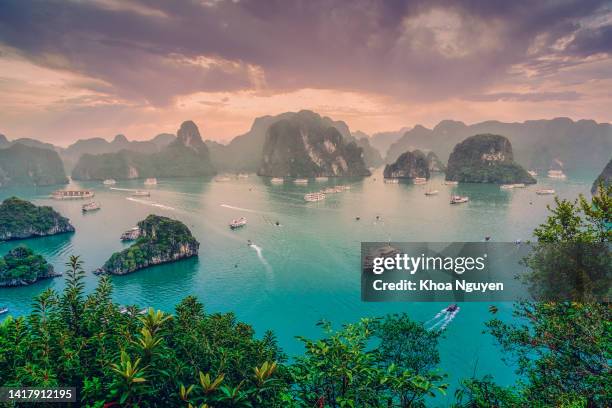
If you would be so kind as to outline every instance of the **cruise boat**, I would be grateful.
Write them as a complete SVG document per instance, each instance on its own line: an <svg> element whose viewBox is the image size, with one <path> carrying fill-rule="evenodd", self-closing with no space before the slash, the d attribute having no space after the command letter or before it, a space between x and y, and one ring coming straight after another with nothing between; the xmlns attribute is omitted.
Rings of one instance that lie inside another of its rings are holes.
<svg viewBox="0 0 612 408"><path fill-rule="evenodd" d="M548 172L548 176L549 178L560 179L565 179L566 177L566 175L560 170L549 170Z"/></svg>
<svg viewBox="0 0 612 408"><path fill-rule="evenodd" d="M282 178L275 177L270 180L272 182L270 183L279 184L284 183L284 179Z"/></svg>
<svg viewBox="0 0 612 408"><path fill-rule="evenodd" d="M452 196L451 197L450 204L457 204L464 203L469 201L469 198L465 196L460 196L454 195Z"/></svg>
<svg viewBox="0 0 612 408"><path fill-rule="evenodd" d="M121 241L133 241L139 238L141 234L140 229L139 227L134 227L129 230L128 230L123 233L122 234L120 238Z"/></svg>
<svg viewBox="0 0 612 408"><path fill-rule="evenodd" d="M157 179L155 178L148 178L144 180L144 185L157 185Z"/></svg>
<svg viewBox="0 0 612 408"><path fill-rule="evenodd" d="M4 314L8 312L9 311L8 307L0 307L0 314Z"/></svg>
<svg viewBox="0 0 612 408"><path fill-rule="evenodd" d="M384 181L385 184L399 184L399 179L395 178L385 178Z"/></svg>
<svg viewBox="0 0 612 408"><path fill-rule="evenodd" d="M308 184L308 179L304 178L297 178L299 179L295 179L294 182L296 184Z"/></svg>
<svg viewBox="0 0 612 408"><path fill-rule="evenodd" d="M95 194L90 190L58 190L52 193L52 198L59 200L72 199L84 199L93 198Z"/></svg>
<svg viewBox="0 0 612 408"><path fill-rule="evenodd" d="M444 184L447 185L457 185L460 183L457 181L445 181Z"/></svg>
<svg viewBox="0 0 612 408"><path fill-rule="evenodd" d="M425 178L417 177L413 179L413 184L418 185L426 184L427 183L427 179Z"/></svg>
<svg viewBox="0 0 612 408"><path fill-rule="evenodd" d="M427 196L434 196L438 194L440 192L437 190L428 190L430 191L426 191L425 194Z"/></svg>
<svg viewBox="0 0 612 408"><path fill-rule="evenodd" d="M537 172L533 170L529 170L528 173L530 175L533 177L537 177L538 175L538 173Z"/></svg>
<svg viewBox="0 0 612 408"><path fill-rule="evenodd" d="M150 197L150 192L148 191L141 190L137 190L132 193L132 196L139 196L146 197Z"/></svg>
<svg viewBox="0 0 612 408"><path fill-rule="evenodd" d="M555 194L555 190L553 189L541 189L536 191L536 194L541 195L551 195Z"/></svg>
<svg viewBox="0 0 612 408"><path fill-rule="evenodd" d="M247 220L245 217L241 217L237 219L233 219L229 224L229 225L231 229L236 229L244 226L247 224Z"/></svg>
<svg viewBox="0 0 612 408"><path fill-rule="evenodd" d="M500 189L505 190L507 190L515 188L515 185L513 184L502 184L501 186L500 184Z"/></svg>
<svg viewBox="0 0 612 408"><path fill-rule="evenodd" d="M114 179L107 179L103 181L103 184L106 185L114 185L116 184L116 180Z"/></svg>
<svg viewBox="0 0 612 408"><path fill-rule="evenodd" d="M85 212L89 212L99 210L101 207L99 203L95 202L89 202L91 203L84 204L82 207L82 211Z"/></svg>
<svg viewBox="0 0 612 408"><path fill-rule="evenodd" d="M315 179L317 182L321 182L328 181L328 177L324 176L318 176L320 177L316 177Z"/></svg>
<svg viewBox="0 0 612 408"><path fill-rule="evenodd" d="M305 201L310 202L314 202L323 200L326 196L324 192L316 192L312 193L309 193L304 195L304 197Z"/></svg>

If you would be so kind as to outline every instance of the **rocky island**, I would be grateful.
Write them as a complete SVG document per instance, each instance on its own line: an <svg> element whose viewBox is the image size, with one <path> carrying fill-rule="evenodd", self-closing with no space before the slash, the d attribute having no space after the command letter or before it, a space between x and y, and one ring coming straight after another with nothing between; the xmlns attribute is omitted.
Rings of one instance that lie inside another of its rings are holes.
<svg viewBox="0 0 612 408"><path fill-rule="evenodd" d="M4 257L0 258L0 287L25 286L37 282L38 280L60 276L61 274L54 271L53 267L40 255L36 254L30 249L23 246L19 246L9 251Z"/></svg>
<svg viewBox="0 0 612 408"><path fill-rule="evenodd" d="M612 160L611 158L602 172L597 178L594 182L591 191L594 196L596 194L600 184L602 184L605 186L609 186L612 182Z"/></svg>
<svg viewBox="0 0 612 408"><path fill-rule="evenodd" d="M72 178L76 180L102 180L111 178L116 180L155 177L193 177L214 175L215 171L212 164L208 148L202 139L197 126L193 121L185 121L179 128L176 139L163 148L158 152L150 154L125 149L117 152L98 154L83 154L72 171Z"/></svg>
<svg viewBox="0 0 612 408"><path fill-rule="evenodd" d="M124 275L151 266L171 262L198 255L199 243L193 236L188 228L182 222L165 217L150 214L145 220L139 222L140 236L135 243L125 250L113 254L102 267L95 271L98 274Z"/></svg>
<svg viewBox="0 0 612 408"><path fill-rule="evenodd" d="M362 149L354 142L347 143L338 129L324 121L319 114L309 111L301 111L292 116L274 123L269 127L263 149L263 158L258 174L263 176L278 177L313 177L322 176L331 177L354 176L369 176L370 172L364 162Z"/></svg>
<svg viewBox="0 0 612 408"><path fill-rule="evenodd" d="M415 150L413 151L408 151L400 155L397 160L393 163L385 166L384 173L383 171L384 178L403 178L407 179L424 178L429 179L430 175L429 163L425 154L419 150Z"/></svg>
<svg viewBox="0 0 612 408"><path fill-rule="evenodd" d="M46 236L70 232L74 232L74 228L67 219L48 206L36 206L28 201L22 200L16 197L12 197L4 200L0 206L0 241L12 240Z"/></svg>
<svg viewBox="0 0 612 408"><path fill-rule="evenodd" d="M68 182L61 159L56 151L44 148L30 146L20 143L13 143L10 147L0 148L0 187L9 186L45 186L57 184L66 184Z"/></svg>
<svg viewBox="0 0 612 408"><path fill-rule="evenodd" d="M468 138L456 145L449 158L446 174L446 181L452 181L478 183L513 184L518 183L533 184L537 181L522 167L514 162L512 146L509 140L505 136L490 134L479 134Z"/></svg>

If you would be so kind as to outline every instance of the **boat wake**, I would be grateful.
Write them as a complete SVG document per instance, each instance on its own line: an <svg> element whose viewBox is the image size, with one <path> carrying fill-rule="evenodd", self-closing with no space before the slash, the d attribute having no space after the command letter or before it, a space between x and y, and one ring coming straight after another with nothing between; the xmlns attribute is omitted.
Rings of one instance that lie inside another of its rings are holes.
<svg viewBox="0 0 612 408"><path fill-rule="evenodd" d="M248 246L255 250L259 259L266 269L266 271L270 274L272 273L272 269L270 265L263 255L262 250L262 248L252 243Z"/></svg>
<svg viewBox="0 0 612 408"><path fill-rule="evenodd" d="M233 206L226 204L222 204L219 206L226 208L242 211L246 212L255 213L259 213L261 212L257 211L240 207Z"/></svg>
<svg viewBox="0 0 612 408"><path fill-rule="evenodd" d="M126 191L133 192L138 191L137 189L121 188L111 187L110 190L122 191Z"/></svg>
<svg viewBox="0 0 612 408"><path fill-rule="evenodd" d="M177 210L173 207L164 205L156 202L145 200L143 200L131 197L126 197L127 200L146 205L164 209L173 211Z"/></svg>
<svg viewBox="0 0 612 408"><path fill-rule="evenodd" d="M454 319L459 312L461 308L455 305L452 305L443 309L439 312L431 319L424 323L426 330L431 331L444 331L447 327Z"/></svg>

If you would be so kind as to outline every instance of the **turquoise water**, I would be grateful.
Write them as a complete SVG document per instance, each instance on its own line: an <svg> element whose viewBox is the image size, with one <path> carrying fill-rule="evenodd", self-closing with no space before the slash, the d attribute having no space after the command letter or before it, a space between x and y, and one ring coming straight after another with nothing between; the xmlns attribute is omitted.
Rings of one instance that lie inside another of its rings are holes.
<svg viewBox="0 0 612 408"><path fill-rule="evenodd" d="M588 193L593 175L562 181L543 179L537 186L507 191L492 185L444 186L442 177L435 178L426 186L383 184L381 173L372 177L361 180L333 180L323 183L271 185L268 180L254 176L223 182L199 179L160 180L156 187L150 188L151 198L131 197L129 189L143 189L142 180L119 182L111 189L95 182L77 183L70 187L94 189L103 209L93 214L81 214L82 201L55 201L47 198L54 188L0 190L0 200L14 194L40 205L51 205L72 221L77 233L0 244L0 255L19 244L25 244L42 254L60 271L70 254L82 255L87 272L87 291L95 286L97 277L90 272L100 266L112 253L125 247L119 240L119 235L152 212L184 221L201 243L199 258L155 267L125 276L113 277L115 299L118 303L151 306L170 312L185 295L196 295L210 312L234 311L240 319L253 325L259 334L272 328L286 352L292 356L304 350L295 335L316 337L321 334L315 323L324 317L338 325L368 316L404 311L420 322L428 320L446 305L438 303L363 303L360 299L360 242L366 241L480 241L487 235L497 242L530 238L532 229L546 219L546 204L553 203L553 196L536 196L535 189L551 186L561 197L571 198ZM491 318L487 303L466 303L446 330L440 346L442 369L449 374L448 381L454 386L461 377L491 373L503 385L515 381L513 371L501 361L501 353L490 336L481 334L485 321ZM28 287L0 289L0 304L7 304L14 316L29 313L32 297L49 287L60 290L64 287L63 277L39 282ZM351 190L333 195L319 203L306 203L302 198L305 193L336 183L351 184ZM451 192L470 196L470 203L454 206L448 204ZM230 219L247 216L248 226L232 232L227 225ZM510 319L511 303L498 304L500 319ZM423 193L432 186L441 191L439 195L427 198ZM248 238L256 244L257 248L247 246Z"/></svg>

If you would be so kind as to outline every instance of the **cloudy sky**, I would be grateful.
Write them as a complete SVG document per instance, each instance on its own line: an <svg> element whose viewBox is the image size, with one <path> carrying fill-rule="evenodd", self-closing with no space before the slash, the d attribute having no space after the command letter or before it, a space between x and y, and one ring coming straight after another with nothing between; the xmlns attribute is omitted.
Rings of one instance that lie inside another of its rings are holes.
<svg viewBox="0 0 612 408"><path fill-rule="evenodd" d="M348 123L351 129L369 132L392 130L419 123L430 126L445 118L472 122L493 119L509 121L566 116L576 119L588 118L603 122L612 122L612 1L591 0L450 0L446 1L242 0L0 0L0 132L10 138L33 137L64 146L78 138L99 136L109 138L120 132L132 139L146 139L160 132L174 132L182 120L194 119L207 139L225 140L248 130L254 117L308 108Z"/></svg>

